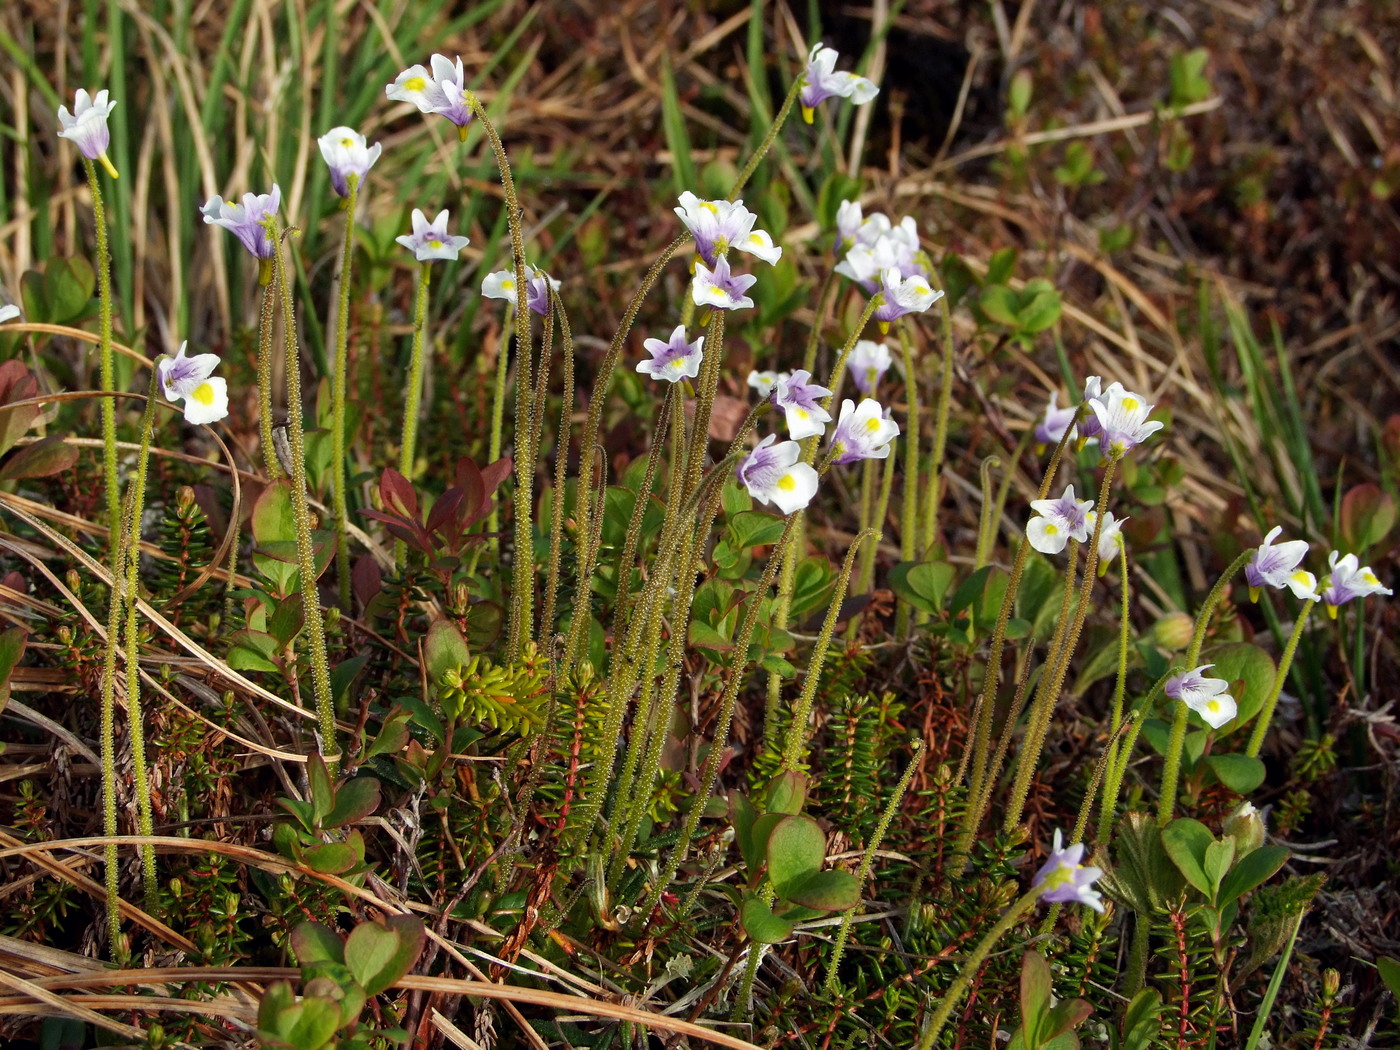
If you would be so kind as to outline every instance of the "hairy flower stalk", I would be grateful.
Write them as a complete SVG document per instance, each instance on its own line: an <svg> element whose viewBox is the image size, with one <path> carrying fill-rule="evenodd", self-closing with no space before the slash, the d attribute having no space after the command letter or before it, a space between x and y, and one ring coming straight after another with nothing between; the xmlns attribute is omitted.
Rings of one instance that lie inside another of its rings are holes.
<svg viewBox="0 0 1400 1050"><path fill-rule="evenodd" d="M907 409L906 424L906 459L903 488L904 500L900 521L901 561L908 562L918 560L919 518L918 514L920 457L919 446L920 436L919 393L912 345L906 325L901 325L899 335L905 381ZM898 638L907 637L911 620L911 606L901 601L897 606L894 637ZM936 478L929 491L931 497L936 496Z"/></svg>
<svg viewBox="0 0 1400 1050"><path fill-rule="evenodd" d="M431 272L431 262L420 262L415 298L409 372L400 446L400 473L409 480L414 476L417 434L422 390L423 355ZM395 548L395 563L402 572L406 549L405 542L399 539ZM487 462L494 462L500 456L498 448Z"/></svg>
<svg viewBox="0 0 1400 1050"><path fill-rule="evenodd" d="M285 476L276 452L273 433L272 385L273 359L273 334L277 293L271 282L270 266L267 270L268 280L262 282L261 302L259 315L258 352L256 366L259 408L259 429L261 449L267 475L270 480L276 480Z"/></svg>
<svg viewBox="0 0 1400 1050"><path fill-rule="evenodd" d="M928 465L928 491L923 513L922 533L919 553L922 558L931 550L937 538L943 462L945 458L951 408L951 396L953 383L954 343L951 322L951 311L946 294L939 297L941 325L941 368L932 447ZM938 292L944 291L935 273L930 270L929 281Z"/></svg>
<svg viewBox="0 0 1400 1050"><path fill-rule="evenodd" d="M352 172L344 177L346 218L342 248L335 351L331 388L332 408L332 455L331 459L333 510L336 532L335 561L341 609L349 610L351 601L351 579L348 540L348 504L347 489L349 468L346 444L346 406L348 375L348 344L349 310L355 227L355 215L360 175ZM409 397L417 402L411 387ZM411 473L405 470L404 476L411 478Z"/></svg>
<svg viewBox="0 0 1400 1050"><path fill-rule="evenodd" d="M1273 684L1268 697L1257 715L1245 753L1248 757L1257 757L1261 749L1298 646L1311 613L1318 600L1308 598L1298 612L1293 629L1282 653L1275 675Z"/></svg>
<svg viewBox="0 0 1400 1050"><path fill-rule="evenodd" d="M1187 717L1190 709L1184 701L1177 701L1176 708L1162 773L1158 806L1158 824L1164 827L1171 819L1175 805L1176 789L1187 724ZM1231 564L1210 591L1198 615L1190 644L1184 659L1185 667L1196 666L1208 626L1216 607L1224 596L1233 578L1257 554L1253 548L1241 553Z"/></svg>
<svg viewBox="0 0 1400 1050"><path fill-rule="evenodd" d="M274 215L270 215L262 221L273 246L271 265L281 304L285 345L291 478L290 491L306 632L309 640L313 693L321 739L321 752L333 776L337 770L340 757L323 617L317 588L311 514L307 497L303 411L301 394L300 361L292 293L281 249L282 235Z"/></svg>
<svg viewBox="0 0 1400 1050"><path fill-rule="evenodd" d="M110 392L115 390L114 365L112 343L113 316L111 278L111 260L102 194L93 160L85 156L84 165L90 187L94 212L99 300L99 373L101 389ZM121 539L120 496L117 463L115 401L111 396L100 399L104 455L104 479L110 562L115 573L117 565L116 558ZM116 173L107 162L107 169L116 178Z"/></svg>

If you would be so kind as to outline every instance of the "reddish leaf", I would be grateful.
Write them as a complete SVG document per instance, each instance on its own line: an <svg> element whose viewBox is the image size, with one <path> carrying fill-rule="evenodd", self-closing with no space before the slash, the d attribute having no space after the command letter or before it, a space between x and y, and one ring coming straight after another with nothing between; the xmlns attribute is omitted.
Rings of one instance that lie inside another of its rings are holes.
<svg viewBox="0 0 1400 1050"><path fill-rule="evenodd" d="M40 440L19 450L0 467L0 480L45 477L64 472L72 468L78 457L78 449L64 444L62 437L52 436Z"/></svg>
<svg viewBox="0 0 1400 1050"><path fill-rule="evenodd" d="M385 468L381 476L379 487L382 502L387 510L412 520L417 520L419 513L419 506L416 494L410 482L394 468Z"/></svg>

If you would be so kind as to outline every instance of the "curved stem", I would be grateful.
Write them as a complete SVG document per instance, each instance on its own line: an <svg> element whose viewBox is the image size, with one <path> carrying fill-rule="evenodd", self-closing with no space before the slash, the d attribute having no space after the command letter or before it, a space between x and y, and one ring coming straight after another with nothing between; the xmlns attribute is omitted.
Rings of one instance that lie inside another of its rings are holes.
<svg viewBox="0 0 1400 1050"><path fill-rule="evenodd" d="M1158 806L1158 824L1164 827L1170 820L1175 804L1176 791L1189 709L1183 701L1178 699L1163 769ZM1234 575L1239 572L1256 552L1251 548L1242 552L1222 575L1209 593L1198 615L1192 639L1185 658L1186 669L1196 666L1210 620L1216 607L1224 596Z"/></svg>
<svg viewBox="0 0 1400 1050"><path fill-rule="evenodd" d="M270 480L276 480L285 476L277 456L273 433L272 382L273 329L276 300L276 289L269 280L263 286L259 318L257 370L260 440L265 467Z"/></svg>
<svg viewBox="0 0 1400 1050"><path fill-rule="evenodd" d="M332 455L331 460L333 509L336 525L336 544L335 555L340 606L346 610L350 609L351 587L348 540L348 523L346 419L349 308L355 225L355 211L360 176L351 173L347 178L346 217L342 250L335 352L331 389L332 407Z"/></svg>
<svg viewBox="0 0 1400 1050"><path fill-rule="evenodd" d="M797 76L765 137L738 177L729 197L730 202L735 200L773 145L795 102L801 91L804 81L804 76Z"/></svg>

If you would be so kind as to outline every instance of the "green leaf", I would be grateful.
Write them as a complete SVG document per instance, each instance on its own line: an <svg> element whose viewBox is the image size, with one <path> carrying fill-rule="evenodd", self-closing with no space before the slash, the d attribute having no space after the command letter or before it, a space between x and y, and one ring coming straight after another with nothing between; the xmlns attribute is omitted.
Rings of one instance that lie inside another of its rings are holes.
<svg viewBox="0 0 1400 1050"><path fill-rule="evenodd" d="M992 322L1011 328L1016 328L1018 324L1018 300L1012 289L1002 284L992 284L984 289L978 302L982 312Z"/></svg>
<svg viewBox="0 0 1400 1050"><path fill-rule="evenodd" d="M779 820L767 840L766 855L769 878L778 895L784 898L803 881L819 871L825 859L826 837L813 818L802 815L788 815Z"/></svg>
<svg viewBox="0 0 1400 1050"><path fill-rule="evenodd" d="M1382 956L1376 958L1376 965L1382 981L1386 987L1396 998L1400 1000L1400 961L1389 957Z"/></svg>
<svg viewBox="0 0 1400 1050"><path fill-rule="evenodd" d="M945 596L955 576L955 569L950 563L941 562L901 562L892 569L889 576L890 586L895 594L921 611L934 615L941 613Z"/></svg>
<svg viewBox="0 0 1400 1050"><path fill-rule="evenodd" d="M19 450L0 467L0 480L11 480L52 476L70 470L78 459L79 450L75 447L67 445L62 437L50 436L41 439Z"/></svg>
<svg viewBox="0 0 1400 1050"><path fill-rule="evenodd" d="M3 709L9 697L9 684L11 675L22 657L26 648L28 633L23 627L13 626L0 633L0 711Z"/></svg>
<svg viewBox="0 0 1400 1050"><path fill-rule="evenodd" d="M1168 855L1186 880L1209 899L1214 897L1214 884L1207 875L1204 867L1207 849L1215 840L1210 831L1201 823L1190 818L1178 818L1162 829L1161 836L1162 844Z"/></svg>
<svg viewBox="0 0 1400 1050"><path fill-rule="evenodd" d="M768 905L760 899L751 897L743 901L740 907L740 922L747 935L757 943L768 944L778 943L790 937L794 928L794 922L775 916Z"/></svg>
<svg viewBox="0 0 1400 1050"><path fill-rule="evenodd" d="M411 738L405 722L411 717L405 710L397 713L392 713L385 720L379 733L367 747L364 756L364 761L383 754L395 754L403 749Z"/></svg>
<svg viewBox="0 0 1400 1050"><path fill-rule="evenodd" d="M805 802L810 782L808 775L794 770L787 770L774 777L767 787L766 800L767 812L788 815L799 814Z"/></svg>
<svg viewBox="0 0 1400 1050"><path fill-rule="evenodd" d="M797 564L792 598L789 607L790 613L795 620L827 605L829 593L836 579L836 571L827 558L820 556L811 556Z"/></svg>
<svg viewBox="0 0 1400 1050"><path fill-rule="evenodd" d="M729 794L729 805L732 824L735 830L735 838L746 866L752 871L756 869L762 859L753 847L753 829L758 815L752 804L743 792L736 790Z"/></svg>
<svg viewBox="0 0 1400 1050"><path fill-rule="evenodd" d="M64 324L79 317L87 307L92 298L95 285L95 273L91 264L83 257L51 259L46 265L44 275L44 289L49 318L53 323Z"/></svg>
<svg viewBox="0 0 1400 1050"><path fill-rule="evenodd" d="M319 826L335 807L336 791L327 766L319 754L312 753L306 762L310 800L313 809L314 817Z"/></svg>
<svg viewBox="0 0 1400 1050"><path fill-rule="evenodd" d="M325 874L345 874L358 865L359 859L354 849L346 843L323 843L304 849L302 856L303 862L314 871Z"/></svg>
<svg viewBox="0 0 1400 1050"><path fill-rule="evenodd" d="M377 779L365 776L353 779L341 785L336 792L334 807L322 822L325 828L339 828L371 815L380 803L381 785Z"/></svg>
<svg viewBox="0 0 1400 1050"><path fill-rule="evenodd" d="M1230 868L1235 856L1235 839L1227 836L1223 839L1213 841L1207 846L1202 864L1205 874L1211 885L1211 899L1215 899L1217 890Z"/></svg>
<svg viewBox="0 0 1400 1050"><path fill-rule="evenodd" d="M985 277L986 285L1004 284L1014 273L1018 262L1018 250L1012 247L1007 247L994 252L988 262Z"/></svg>
<svg viewBox="0 0 1400 1050"><path fill-rule="evenodd" d="M721 492L721 499L724 512L727 516L733 516L752 509L753 504L752 499L747 490L731 478L724 483Z"/></svg>
<svg viewBox="0 0 1400 1050"><path fill-rule="evenodd" d="M426 938L426 931L418 919L409 915L393 915L381 922L363 922L350 933L345 946L345 958L347 966L368 995L375 995L389 988L409 971L418 958Z"/></svg>
<svg viewBox="0 0 1400 1050"><path fill-rule="evenodd" d="M1047 1023L1052 996L1052 981L1049 965L1039 953L1032 950L1023 955L1020 982L1021 999L1020 1010L1022 1021L1022 1038L1025 1046L1032 1048L1039 1047L1044 1037L1049 1035Z"/></svg>
<svg viewBox="0 0 1400 1050"><path fill-rule="evenodd" d="M1237 794L1242 795L1249 795L1262 784L1266 776L1266 769L1263 762L1257 758L1238 754L1212 754L1205 757L1204 761L1221 783Z"/></svg>
<svg viewBox="0 0 1400 1050"><path fill-rule="evenodd" d="M669 57L663 52L660 79L663 129L672 160L674 190L677 195L690 190L697 185L695 168L686 127L687 122L682 109Z"/></svg>
<svg viewBox="0 0 1400 1050"><path fill-rule="evenodd" d="M1161 993L1154 989L1144 989L1135 996L1128 1006L1123 1019L1123 1038L1119 1050L1149 1050L1160 1033L1160 1015L1162 1008Z"/></svg>
<svg viewBox="0 0 1400 1050"><path fill-rule="evenodd" d="M740 550L761 545L770 545L776 543L781 537L785 527L785 519L767 513L756 511L743 511L729 518L727 529L732 547Z"/></svg>
<svg viewBox="0 0 1400 1050"><path fill-rule="evenodd" d="M800 906L819 911L842 911L852 909L861 902L861 888L859 880L849 872L838 869L815 872L779 894L784 899Z"/></svg>
<svg viewBox="0 0 1400 1050"><path fill-rule="evenodd" d="M1393 496L1372 483L1363 483L1353 487L1343 496L1340 512L1340 528L1343 550L1361 552L1381 542L1395 526L1397 514L1396 502Z"/></svg>
<svg viewBox="0 0 1400 1050"><path fill-rule="evenodd" d="M1233 902L1260 885L1278 871L1291 855L1286 847L1275 845L1266 845L1251 851L1238 861L1221 883L1218 898L1222 906Z"/></svg>
<svg viewBox="0 0 1400 1050"><path fill-rule="evenodd" d="M430 625L424 644L424 662L431 683L437 685L446 673L459 670L470 662L471 656L466 641L454 622L445 618L439 618Z"/></svg>
<svg viewBox="0 0 1400 1050"><path fill-rule="evenodd" d="M291 942L298 964L303 967L320 962L344 963L344 944L341 936L322 923L307 921L302 923L292 931Z"/></svg>
<svg viewBox="0 0 1400 1050"><path fill-rule="evenodd" d="M296 543L296 532L292 501L290 493L291 480L284 479L268 484L255 502L251 517L251 524L255 540L259 546L275 543Z"/></svg>
<svg viewBox="0 0 1400 1050"><path fill-rule="evenodd" d="M1217 736L1223 737L1249 722L1261 709L1271 691L1275 675L1275 663L1269 655L1255 646L1247 643L1234 643L1212 649L1202 658L1214 664L1209 675L1232 683L1231 693L1237 701L1238 709L1237 716L1217 730ZM1238 682L1243 683L1241 688L1234 686Z"/></svg>

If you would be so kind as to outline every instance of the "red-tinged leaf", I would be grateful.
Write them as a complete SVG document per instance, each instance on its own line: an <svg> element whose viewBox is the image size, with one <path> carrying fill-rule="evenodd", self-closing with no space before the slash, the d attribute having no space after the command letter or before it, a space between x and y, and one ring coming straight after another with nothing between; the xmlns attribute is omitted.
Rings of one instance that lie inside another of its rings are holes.
<svg viewBox="0 0 1400 1050"><path fill-rule="evenodd" d="M487 495L492 495L512 472L513 468L513 460L508 455L481 469L481 475Z"/></svg>
<svg viewBox="0 0 1400 1050"><path fill-rule="evenodd" d="M24 379L28 379L32 381L32 377L23 363L15 359L10 359L0 364L0 404L6 404L23 398L13 393L13 388Z"/></svg>
<svg viewBox="0 0 1400 1050"><path fill-rule="evenodd" d="M485 480L473 460L467 456L458 459L456 466L456 484L463 494L463 507L464 517L470 518L475 515L489 498Z"/></svg>
<svg viewBox="0 0 1400 1050"><path fill-rule="evenodd" d="M23 407L12 407L0 408L0 454L8 450L29 430L41 410L37 404ZM0 378L0 403L7 405L32 398L37 394L37 385L33 377L16 361L10 360L0 367L6 371ZM18 367L18 371L4 367L12 365Z"/></svg>
<svg viewBox="0 0 1400 1050"><path fill-rule="evenodd" d="M458 514L464 503L464 494L462 489L452 488L443 493L434 503L426 521L426 530L430 533L438 532L442 527Z"/></svg>
<svg viewBox="0 0 1400 1050"><path fill-rule="evenodd" d="M383 522L392 536L403 541L416 550L425 553L431 553L432 547L429 539L417 523L401 516L367 509L360 511L363 516Z"/></svg>
<svg viewBox="0 0 1400 1050"><path fill-rule="evenodd" d="M352 590L362 609L367 608L372 600L381 592L383 587L381 570L373 557L369 555L362 555L354 564L352 571Z"/></svg>
<svg viewBox="0 0 1400 1050"><path fill-rule="evenodd" d="M419 506L417 496L410 482L394 468L385 468L380 479L379 488L381 499L385 508L389 511L416 521L419 515Z"/></svg>
<svg viewBox="0 0 1400 1050"><path fill-rule="evenodd" d="M64 438L52 436L42 439L19 450L0 467L0 480L46 477L64 472L72 468L78 457L78 448L64 444Z"/></svg>

